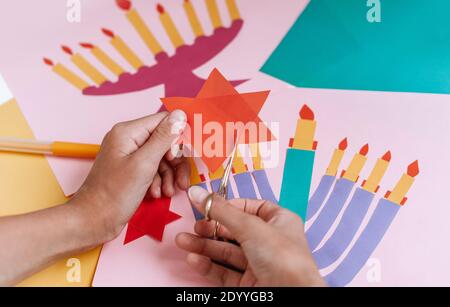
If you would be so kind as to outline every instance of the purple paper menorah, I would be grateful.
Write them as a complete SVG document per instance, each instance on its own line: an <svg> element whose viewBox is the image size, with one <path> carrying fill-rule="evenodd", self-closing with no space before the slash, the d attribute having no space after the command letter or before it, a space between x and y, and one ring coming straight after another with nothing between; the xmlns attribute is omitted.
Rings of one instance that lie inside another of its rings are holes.
<svg viewBox="0 0 450 307"><path fill-rule="evenodd" d="M343 150L335 152L326 174L322 178L310 201L311 212L308 216L309 223L306 234L310 247L313 251L313 256L319 269L324 269L330 267L334 269L324 277L329 285L340 287L348 285L362 269L382 240L401 208L406 202L406 195L414 182L415 178L419 173L418 161L413 162L391 192L387 192L385 196L379 199L372 213L368 216L370 207L375 201L380 183L387 170L391 160L391 153L387 152L383 157L378 160L368 179L363 181L361 187L356 187L359 175L367 160L356 155L347 170L338 178L335 171L343 156ZM368 224L362 224L367 216ZM361 230L359 236L357 230ZM333 227L337 222L337 226Z"/></svg>

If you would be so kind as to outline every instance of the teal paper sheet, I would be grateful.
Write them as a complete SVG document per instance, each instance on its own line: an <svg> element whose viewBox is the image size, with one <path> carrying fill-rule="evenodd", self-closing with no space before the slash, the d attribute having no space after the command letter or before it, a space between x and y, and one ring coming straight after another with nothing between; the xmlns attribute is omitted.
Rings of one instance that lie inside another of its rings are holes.
<svg viewBox="0 0 450 307"><path fill-rule="evenodd" d="M313 151L298 150L289 148L287 152L280 198L280 205L285 208L290 210L300 216L305 222L308 203L315 156L315 152Z"/></svg>
<svg viewBox="0 0 450 307"><path fill-rule="evenodd" d="M443 93L450 93L450 0L381 0L381 23L368 23L367 18L368 7L365 0L312 0L278 47L262 68L263 72L299 87L406 92Z"/></svg>

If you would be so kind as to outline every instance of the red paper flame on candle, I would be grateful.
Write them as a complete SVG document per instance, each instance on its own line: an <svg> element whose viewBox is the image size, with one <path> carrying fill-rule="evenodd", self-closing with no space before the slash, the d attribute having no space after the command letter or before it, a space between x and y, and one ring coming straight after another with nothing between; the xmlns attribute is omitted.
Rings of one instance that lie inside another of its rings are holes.
<svg viewBox="0 0 450 307"><path fill-rule="evenodd" d="M163 5L158 3L157 6L157 10L160 14L164 14L165 12L164 6Z"/></svg>
<svg viewBox="0 0 450 307"><path fill-rule="evenodd" d="M387 162L390 162L392 158L391 151L389 151L385 153L381 159Z"/></svg>
<svg viewBox="0 0 450 307"><path fill-rule="evenodd" d="M343 151L347 149L348 145L348 141L346 137L345 139L342 140L339 145L339 150Z"/></svg>
<svg viewBox="0 0 450 307"><path fill-rule="evenodd" d="M359 153L360 155L367 156L367 155L369 151L369 144L365 144L367 145L364 145L361 149Z"/></svg>
<svg viewBox="0 0 450 307"><path fill-rule="evenodd" d="M128 11L130 10L132 6L132 2L129 0L116 0L116 4L123 10Z"/></svg>
<svg viewBox="0 0 450 307"><path fill-rule="evenodd" d="M102 32L107 36L111 38L114 38L115 36L114 32L108 29L104 28L102 28Z"/></svg>
<svg viewBox="0 0 450 307"><path fill-rule="evenodd" d="M407 172L408 175L412 177L416 177L419 173L419 163L417 159L416 161L409 165Z"/></svg>
<svg viewBox="0 0 450 307"><path fill-rule="evenodd" d="M314 120L315 118L315 116L312 110L306 105L304 105L301 110L300 113L300 117L305 120Z"/></svg>
<svg viewBox="0 0 450 307"><path fill-rule="evenodd" d="M94 47L94 45L89 43L80 43L80 46L87 49L93 49Z"/></svg>
<svg viewBox="0 0 450 307"><path fill-rule="evenodd" d="M73 55L73 53L72 49L64 45L61 46L61 47L64 52L70 55Z"/></svg>
<svg viewBox="0 0 450 307"><path fill-rule="evenodd" d="M45 64L50 66L54 66L54 65L53 61L47 58L43 58L43 60Z"/></svg>

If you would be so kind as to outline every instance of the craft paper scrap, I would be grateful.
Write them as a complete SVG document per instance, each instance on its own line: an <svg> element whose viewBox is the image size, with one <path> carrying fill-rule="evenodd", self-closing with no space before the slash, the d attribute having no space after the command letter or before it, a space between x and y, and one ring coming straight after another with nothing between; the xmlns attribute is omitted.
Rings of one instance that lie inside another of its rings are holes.
<svg viewBox="0 0 450 307"><path fill-rule="evenodd" d="M450 69L450 42L447 38L450 34L447 13L450 9L450 2L441 0L421 1L396 0L374 1L368 7L366 1L356 0L312 0L293 26L282 42L262 68L263 72L300 87L407 92L450 93L450 85L447 76ZM374 14L379 16L380 22L374 22Z"/></svg>
<svg viewBox="0 0 450 307"><path fill-rule="evenodd" d="M157 9L157 2L142 0L125 1L130 5L124 7L117 5L116 1L100 1L80 0L82 23L67 21L67 14L72 12L65 1L55 0L38 1L16 0L8 3L8 9L0 10L0 18L7 27L0 28L2 40L2 56L0 60L0 70L21 107L37 139L67 141L98 144L114 124L148 115L159 110L161 106L159 98L178 96L193 97L197 94L211 70L216 66L235 80L248 80L257 72L304 7L307 1L236 1L237 10L229 10L224 0L217 0L221 26L213 27L206 3L202 0L180 1L164 0L158 1L164 9ZM50 158L49 162L66 195L71 195L81 186L92 164L85 161ZM176 48L181 42L176 32L180 34L184 44Z"/></svg>
<svg viewBox="0 0 450 307"><path fill-rule="evenodd" d="M6 216L29 213L65 203L67 199L63 193L47 162L44 157L5 153L0 153L0 204L0 216ZM22 282L19 286L90 286L101 249L96 249L90 252L80 255L74 255L61 260L56 263ZM15 100L10 100L0 106L0 136L5 137L12 137L30 139L35 138L28 125ZM70 270L80 268L80 279L71 277Z"/></svg>
<svg viewBox="0 0 450 307"><path fill-rule="evenodd" d="M214 69L198 94L196 98L172 97L160 99L168 111L183 110L187 115L187 121L190 127L184 141L185 145L190 145L193 150L205 163L210 171L214 172L221 167L232 151L236 141L242 144L253 144L272 141L274 138L271 132L258 116L269 94L268 91L255 93L239 94L218 70ZM206 126L214 124L214 133L208 132ZM253 127L253 130L246 127Z"/></svg>
<svg viewBox="0 0 450 307"><path fill-rule="evenodd" d="M168 225L182 217L170 211L170 205L171 199L167 198L160 199L144 200L131 220L129 221L125 240L123 244L127 244L147 235L158 241L162 241L166 225Z"/></svg>

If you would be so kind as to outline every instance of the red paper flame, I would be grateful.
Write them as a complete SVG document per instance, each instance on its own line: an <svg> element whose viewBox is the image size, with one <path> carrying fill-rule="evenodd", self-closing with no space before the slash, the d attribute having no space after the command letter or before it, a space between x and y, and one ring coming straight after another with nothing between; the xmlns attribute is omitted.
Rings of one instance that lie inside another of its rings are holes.
<svg viewBox="0 0 450 307"><path fill-rule="evenodd" d="M387 162L390 162L392 158L391 151L389 151L385 153L381 159Z"/></svg>
<svg viewBox="0 0 450 307"><path fill-rule="evenodd" d="M361 149L359 153L360 155L367 156L367 155L369 151L369 144L365 144L367 145L364 145Z"/></svg>
<svg viewBox="0 0 450 307"><path fill-rule="evenodd" d="M409 165L407 172L408 175L412 177L416 177L419 173L419 163L416 159L416 161Z"/></svg>
<svg viewBox="0 0 450 307"><path fill-rule="evenodd" d="M163 5L158 3L157 6L157 10L160 14L164 14L165 12L164 6Z"/></svg>
<svg viewBox="0 0 450 307"><path fill-rule="evenodd" d="M116 4L123 10L128 11L130 10L132 6L132 2L129 0L116 0Z"/></svg>
<svg viewBox="0 0 450 307"><path fill-rule="evenodd" d="M342 140L339 145L339 150L343 151L347 149L348 145L348 141L346 137L345 139Z"/></svg>
<svg viewBox="0 0 450 307"><path fill-rule="evenodd" d="M61 47L64 52L70 55L73 55L73 53L72 49L64 45L61 46Z"/></svg>
<svg viewBox="0 0 450 307"><path fill-rule="evenodd" d="M87 49L93 49L94 47L94 45L89 43L80 43L80 46Z"/></svg>
<svg viewBox="0 0 450 307"><path fill-rule="evenodd" d="M300 113L300 118L306 120L314 120L315 118L314 112L306 105L304 105L301 110Z"/></svg>
<svg viewBox="0 0 450 307"><path fill-rule="evenodd" d="M108 29L104 28L102 28L102 32L107 36L111 38L114 38L115 36L114 32Z"/></svg>
<svg viewBox="0 0 450 307"><path fill-rule="evenodd" d="M43 58L43 60L45 64L50 66L54 66L54 65L53 61L47 58Z"/></svg>

